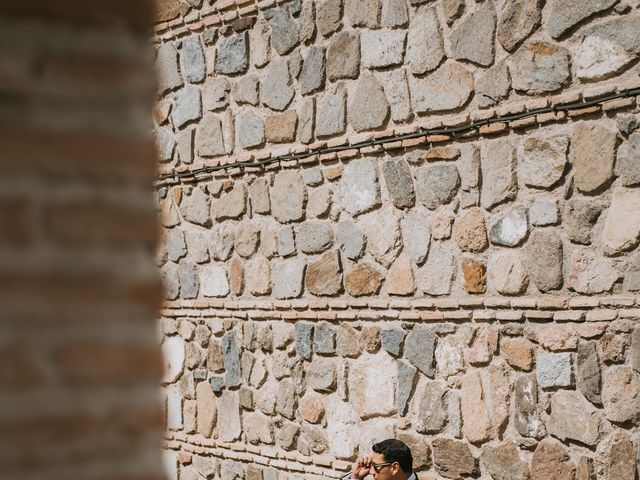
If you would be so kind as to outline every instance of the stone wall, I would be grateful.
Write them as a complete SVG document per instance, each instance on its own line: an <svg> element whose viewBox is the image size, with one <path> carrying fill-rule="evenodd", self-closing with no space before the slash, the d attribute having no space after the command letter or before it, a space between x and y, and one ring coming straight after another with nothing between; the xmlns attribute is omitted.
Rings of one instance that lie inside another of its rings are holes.
<svg viewBox="0 0 640 480"><path fill-rule="evenodd" d="M158 230L152 186L157 163L153 138L148 127L155 86L149 44L153 5L148 1L68 1L28 0L0 2L0 267L0 477L5 480L163 479L161 464L162 412L158 382L163 371L155 324L163 290L153 259Z"/></svg>
<svg viewBox="0 0 640 480"><path fill-rule="evenodd" d="M354 458L380 439L395 435L411 444L421 479L634 479L637 473L640 408L640 217L640 135L637 131L638 2L513 1L336 1L183 3L164 1L156 27L160 92L153 122L164 162L156 185L164 239L158 254L168 296L161 317L166 361L166 462L172 477L262 480L340 477Z"/></svg>

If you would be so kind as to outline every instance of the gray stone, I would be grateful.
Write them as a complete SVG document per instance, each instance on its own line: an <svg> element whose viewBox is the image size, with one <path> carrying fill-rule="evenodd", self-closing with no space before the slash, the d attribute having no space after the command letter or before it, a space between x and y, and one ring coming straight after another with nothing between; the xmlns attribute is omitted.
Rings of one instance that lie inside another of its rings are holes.
<svg viewBox="0 0 640 480"><path fill-rule="evenodd" d="M320 89L324 86L325 78L325 51L324 47L314 46L310 47L304 60L299 79L300 89L302 94L308 94L316 91Z"/></svg>
<svg viewBox="0 0 640 480"><path fill-rule="evenodd" d="M301 8L299 20L300 29L299 32L299 38L301 43L306 43L314 38L315 32L316 31L314 2L305 2Z"/></svg>
<svg viewBox="0 0 640 480"><path fill-rule="evenodd" d="M402 416L406 413L408 404L416 382L415 382L417 371L416 367L403 361L398 361L398 380L396 394L396 401L398 414Z"/></svg>
<svg viewBox="0 0 640 480"><path fill-rule="evenodd" d="M182 202L180 204L180 211L184 220L196 224L207 227L211 225L210 204L209 196L203 192L200 188L195 188L189 196L183 196Z"/></svg>
<svg viewBox="0 0 640 480"><path fill-rule="evenodd" d="M415 195L410 168L406 160L405 159L389 160L384 163L382 168L387 189L395 207L403 209L413 207L415 200Z"/></svg>
<svg viewBox="0 0 640 480"><path fill-rule="evenodd" d="M289 56L289 70L292 77L297 79L300 74L302 67L302 57L299 49L295 49Z"/></svg>
<svg viewBox="0 0 640 480"><path fill-rule="evenodd" d="M476 191L480 184L480 149L476 146L472 144L461 145L459 160L456 163L461 179L461 188L466 191Z"/></svg>
<svg viewBox="0 0 640 480"><path fill-rule="evenodd" d="M221 480L245 480L245 466L241 463L230 460L225 460L221 462L220 475Z"/></svg>
<svg viewBox="0 0 640 480"><path fill-rule="evenodd" d="M186 164L190 164L193 162L194 152L194 129L186 129L178 133L177 138L177 145L176 149L180 162Z"/></svg>
<svg viewBox="0 0 640 480"><path fill-rule="evenodd" d="M375 159L361 158L349 162L343 172L340 182L339 189L342 206L349 213L354 216L364 213L380 205L381 200L377 174L377 162Z"/></svg>
<svg viewBox="0 0 640 480"><path fill-rule="evenodd" d="M415 79L411 89L413 106L416 113L427 113L454 110L465 105L473 90L474 86L473 74L459 63L453 62L447 62L432 74L423 79Z"/></svg>
<svg viewBox="0 0 640 480"><path fill-rule="evenodd" d="M558 204L556 200L538 199L534 201L529 209L529 217L532 226L545 226L558 224Z"/></svg>
<svg viewBox="0 0 640 480"><path fill-rule="evenodd" d="M563 281L562 273L563 259L563 249L562 240L556 232L552 231L533 230L524 248L524 255L525 265L528 272L535 285L540 291L544 292L561 288Z"/></svg>
<svg viewBox="0 0 640 480"><path fill-rule="evenodd" d="M461 17L465 9L465 0L443 0L441 4L446 21L450 25L456 20Z"/></svg>
<svg viewBox="0 0 640 480"><path fill-rule="evenodd" d="M321 253L332 246L334 238L331 222L324 220L307 220L299 225L296 232L298 246L302 252L309 254Z"/></svg>
<svg viewBox="0 0 640 480"><path fill-rule="evenodd" d="M602 382L599 361L596 346L596 342L592 341L579 341L576 362L576 368L577 372L576 379L577 388L581 391L586 398L593 403L600 404L602 400L601 393Z"/></svg>
<svg viewBox="0 0 640 480"><path fill-rule="evenodd" d="M475 10L458 24L456 28L452 31L450 37L451 47L451 53L454 59L468 60L482 66L488 66L493 63L495 54L494 45L494 40L496 25L496 19L495 8L493 2L485 2L477 6Z"/></svg>
<svg viewBox="0 0 640 480"><path fill-rule="evenodd" d="M611 260L603 257L593 251L584 249L577 249L572 255L567 278L567 287L579 293L590 295L598 293L602 293L610 291L614 284L618 280L619 275Z"/></svg>
<svg viewBox="0 0 640 480"><path fill-rule="evenodd" d="M246 71L248 67L248 40L247 31L224 39L219 42L216 58L216 72L228 75L242 73Z"/></svg>
<svg viewBox="0 0 640 480"><path fill-rule="evenodd" d="M489 210L502 203L515 198L517 191L516 159L511 145L508 140L498 140L487 143L481 159L482 183L481 202L483 207Z"/></svg>
<svg viewBox="0 0 640 480"><path fill-rule="evenodd" d="M599 458L602 459L600 465L598 465L603 469L599 471L605 474L600 478L605 478L608 480L622 480L635 478L638 467L638 461L639 457L637 445L637 434L636 441L627 433L617 429L609 438L599 444L597 449Z"/></svg>
<svg viewBox="0 0 640 480"><path fill-rule="evenodd" d="M253 212L261 214L266 214L270 212L270 208L269 185L268 180L264 178L258 179L249 186L249 194L251 201Z"/></svg>
<svg viewBox="0 0 640 480"><path fill-rule="evenodd" d="M379 20L381 8L381 0L344 0L344 13L349 22L352 27L358 27L375 28L379 26Z"/></svg>
<svg viewBox="0 0 640 480"><path fill-rule="evenodd" d="M625 273L624 284L625 288L630 291L636 291L640 290L640 255L636 254L630 259L629 264Z"/></svg>
<svg viewBox="0 0 640 480"><path fill-rule="evenodd" d="M410 119L412 115L409 87L406 76L406 71L403 69L395 69L388 71L380 72L379 76L382 80L385 93L390 104L391 114L391 119L396 122L404 122Z"/></svg>
<svg viewBox="0 0 640 480"><path fill-rule="evenodd" d="M323 37L327 37L338 30L341 26L342 10L342 0L322 0L317 3L316 8L316 22L318 30Z"/></svg>
<svg viewBox="0 0 640 480"><path fill-rule="evenodd" d="M232 95L237 104L243 104L257 105L259 97L259 88L258 90L259 82L258 77L254 75L246 75L234 81L232 89Z"/></svg>
<svg viewBox="0 0 640 480"><path fill-rule="evenodd" d="M440 27L437 17L435 7L421 9L412 20L410 27L408 31L406 59L410 70L414 75L421 74L431 71L438 67L442 61L445 55L444 50L443 39Z"/></svg>
<svg viewBox="0 0 640 480"><path fill-rule="evenodd" d="M227 77L221 76L215 76L208 79L205 83L203 89L203 106L205 110L210 111L219 110L228 107L230 100L229 95L231 90L231 86Z"/></svg>
<svg viewBox="0 0 640 480"><path fill-rule="evenodd" d="M209 247L210 254L213 259L221 261L225 261L229 259L233 250L235 235L234 227L229 223L223 223L215 226L212 232Z"/></svg>
<svg viewBox="0 0 640 480"><path fill-rule="evenodd" d="M306 190L299 170L284 170L276 173L271 190L271 197L272 213L275 219L282 223L300 220L304 214L304 205L306 198Z"/></svg>
<svg viewBox="0 0 640 480"><path fill-rule="evenodd" d="M302 258L291 259L276 261L273 266L272 272L273 294L276 298L281 299L296 298L302 293L303 279L306 266L306 261Z"/></svg>
<svg viewBox="0 0 640 480"><path fill-rule="evenodd" d="M436 342L436 333L430 328L423 325L415 325L405 340L405 359L417 368L420 372L429 377L433 377L435 373L434 357Z"/></svg>
<svg viewBox="0 0 640 480"><path fill-rule="evenodd" d="M388 30L363 30L360 36L361 43L362 65L368 68L383 68L403 64L405 49L406 32L402 31ZM358 0L346 0L352 2Z"/></svg>
<svg viewBox="0 0 640 480"><path fill-rule="evenodd" d="M346 93L342 85L337 84L331 86L320 98L316 100L315 132L318 137L323 137L336 135L344 132L346 124Z"/></svg>
<svg viewBox="0 0 640 480"><path fill-rule="evenodd" d="M292 84L287 64L284 59L274 59L270 64L262 79L260 86L260 96L262 103L272 109L280 111L284 111L291 101L295 93Z"/></svg>
<svg viewBox="0 0 640 480"><path fill-rule="evenodd" d="M502 246L513 247L519 245L526 236L528 232L527 214L525 209L521 207L517 207L510 210L505 214L490 228L489 237L491 243Z"/></svg>
<svg viewBox="0 0 640 480"><path fill-rule="evenodd" d="M192 121L198 120L202 114L202 104L200 91L195 85L187 85L176 94L172 110L172 114L173 123L176 128L180 128Z"/></svg>
<svg viewBox="0 0 640 480"><path fill-rule="evenodd" d="M316 325L314 329L313 344L313 349L315 353L322 354L331 354L335 353L336 347L336 330L328 323L322 322Z"/></svg>
<svg viewBox="0 0 640 480"><path fill-rule="evenodd" d="M456 267L454 256L442 247L433 245L431 248L426 262L424 266L418 270L416 277L416 281L418 288L430 295L446 295L450 293L453 276Z"/></svg>
<svg viewBox="0 0 640 480"><path fill-rule="evenodd" d="M367 237L367 246L368 250L378 262L387 268L393 263L401 247L400 240L399 217L396 211L390 207L372 212L362 216L359 223L363 229Z"/></svg>
<svg viewBox="0 0 640 480"><path fill-rule="evenodd" d="M310 359L312 354L312 339L314 327L313 324L302 322L296 322L294 327L295 329L295 339L296 337L295 346L296 354L300 357L306 360Z"/></svg>
<svg viewBox="0 0 640 480"><path fill-rule="evenodd" d="M298 113L299 117L298 122L298 140L306 144L311 143L313 139L315 107L314 98L309 97L302 100Z"/></svg>
<svg viewBox="0 0 640 480"><path fill-rule="evenodd" d="M497 104L501 100L508 97L511 86L511 81L506 62L502 61L485 71L483 75L476 80L476 90L479 108L487 108ZM508 1L504 4L510 4Z"/></svg>
<svg viewBox="0 0 640 480"><path fill-rule="evenodd" d="M416 186L417 196L420 202L428 208L433 210L439 206L449 203L455 196L458 190L460 183L460 177L457 168L452 164L446 164L442 165L436 165L420 169L417 174L416 181Z"/></svg>
<svg viewBox="0 0 640 480"><path fill-rule="evenodd" d="M358 259L364 251L365 243L365 236L357 224L349 220L344 220L339 222L336 228L336 242L343 254L348 258L352 260Z"/></svg>
<svg viewBox="0 0 640 480"><path fill-rule="evenodd" d="M177 228L169 229L167 244L168 259L173 262L178 262L179 259L183 257L187 254L187 246L185 240L185 235L183 231Z"/></svg>
<svg viewBox="0 0 640 480"><path fill-rule="evenodd" d="M291 422L285 422L283 426L279 430L277 434L277 442L280 447L287 451L291 450L295 447L295 443L299 432L299 426ZM273 480L277 480L277 472L274 471Z"/></svg>
<svg viewBox="0 0 640 480"><path fill-rule="evenodd" d="M184 261L179 264L178 271L181 298L186 299L193 299L197 297L200 286L196 267L194 263Z"/></svg>
<svg viewBox="0 0 640 480"><path fill-rule="evenodd" d="M581 79L588 80L598 80L607 78L616 73L622 70L631 62L635 59L635 55L624 50L624 47L614 40L609 38L604 38L598 35L587 35L579 46L575 51L574 58L574 62L576 66L576 76Z"/></svg>
<svg viewBox="0 0 640 480"><path fill-rule="evenodd" d="M278 235L278 251L279 255L285 257L295 253L296 249L294 235L292 226L286 226L279 230Z"/></svg>
<svg viewBox="0 0 640 480"><path fill-rule="evenodd" d="M336 367L334 359L317 356L315 355L307 372L307 378L308 386L315 391L328 393L335 390L336 384Z"/></svg>
<svg viewBox="0 0 640 480"><path fill-rule="evenodd" d="M502 2L499 7L498 16L497 38L501 45L508 51L512 51L526 38L533 32L540 22L543 3L539 0L515 0Z"/></svg>
<svg viewBox="0 0 640 480"><path fill-rule="evenodd" d="M281 8L265 12L265 17L269 22L271 29L271 41L273 47L279 55L283 56L290 52L299 42L299 29L296 23L285 9Z"/></svg>
<svg viewBox="0 0 640 480"><path fill-rule="evenodd" d="M236 136L238 144L243 148L252 148L262 145L265 141L265 129L263 120L260 117L249 111L239 114L236 121Z"/></svg>
<svg viewBox="0 0 640 480"><path fill-rule="evenodd" d="M524 437L542 438L545 434L545 427L540 415L538 404L538 387L535 373L519 376L514 385L514 398L515 426L518 433Z"/></svg>
<svg viewBox="0 0 640 480"><path fill-rule="evenodd" d="M405 0L390 0L382 3L381 22L383 27L395 28L396 27L406 27L409 20L409 15L407 5Z"/></svg>
<svg viewBox="0 0 640 480"><path fill-rule="evenodd" d="M207 239L205 235L201 232L187 232L186 237L186 242L188 247L190 259L197 263L203 263L208 262L209 258Z"/></svg>
<svg viewBox="0 0 640 480"><path fill-rule="evenodd" d="M324 217L329 213L332 203L332 197L333 191L329 185L312 190L309 194L309 197L307 205L307 217Z"/></svg>
<svg viewBox="0 0 640 480"><path fill-rule="evenodd" d="M156 145L158 146L158 150L160 161L167 162L172 160L175 148L176 142L170 128L160 128L155 131L156 141Z"/></svg>
<svg viewBox="0 0 640 480"><path fill-rule="evenodd" d="M564 48L557 45L539 41L540 42L531 42L521 48L510 58L509 65L513 88L531 95L536 95L559 90L570 77L570 59L568 51Z"/></svg>
<svg viewBox="0 0 640 480"><path fill-rule="evenodd" d="M629 135L639 128L640 125L636 116L632 114L627 115L619 114L616 119L616 125L619 131L625 135Z"/></svg>
<svg viewBox="0 0 640 480"><path fill-rule="evenodd" d="M161 94L179 87L183 86L183 81L179 71L178 62L178 53L173 43L163 43L158 50L156 62L156 69L158 73L158 88Z"/></svg>
<svg viewBox="0 0 640 480"><path fill-rule="evenodd" d="M415 209L409 211L407 215L401 220L401 229L403 244L403 251L406 251L414 262L419 265L423 263L429 250L431 235L429 221L429 217L424 213Z"/></svg>
<svg viewBox="0 0 640 480"><path fill-rule="evenodd" d="M571 359L571 353L555 353L539 352L536 357L536 376L538 384L541 388L568 387L574 384Z"/></svg>
<svg viewBox="0 0 640 480"><path fill-rule="evenodd" d="M228 331L222 338L222 349L225 372L225 385L229 388L235 387L240 385L242 381L241 376L241 371L240 350L237 343L234 331Z"/></svg>
<svg viewBox="0 0 640 480"><path fill-rule="evenodd" d="M373 75L369 73L363 73L358 81L348 104L348 119L349 123L356 132L360 132L375 129L384 125L388 117L389 111L389 104L384 92L383 87Z"/></svg>
<svg viewBox="0 0 640 480"><path fill-rule="evenodd" d="M567 136L563 135L558 135L548 138L528 137L519 150L519 155L521 163L520 172L525 183L528 186L540 188L550 188L562 178L567 161L567 155L569 140Z"/></svg>
<svg viewBox="0 0 640 480"><path fill-rule="evenodd" d="M635 371L640 373L640 327L635 327L631 336L630 351L630 365Z"/></svg>
<svg viewBox="0 0 640 480"><path fill-rule="evenodd" d="M390 354L397 357L401 355L402 346L405 336L405 332L401 329L386 329L381 332L380 336L383 348Z"/></svg>
<svg viewBox="0 0 640 480"><path fill-rule="evenodd" d="M616 172L621 178L624 186L637 186L640 182L640 133L634 133L629 136L628 140L620 145L617 153Z"/></svg>
<svg viewBox="0 0 640 480"><path fill-rule="evenodd" d="M441 380L427 382L417 400L417 405L414 426L415 430L420 433L433 434L440 432L444 429L447 421L448 408L447 393L447 386L445 382Z"/></svg>
<svg viewBox="0 0 640 480"><path fill-rule="evenodd" d="M337 33L332 37L327 50L327 70L328 76L331 81L348 78L353 79L358 77L360 64L360 39L358 33L343 31Z"/></svg>
<svg viewBox="0 0 640 480"><path fill-rule="evenodd" d="M206 113L196 129L195 140L195 148L196 154L200 157L209 157L222 155L226 153L224 142L222 123L217 115L210 113Z"/></svg>
<svg viewBox="0 0 640 480"><path fill-rule="evenodd" d="M279 382L276 397L276 411L282 416L291 420L294 419L297 402L297 398L292 384L290 380L286 379Z"/></svg>
<svg viewBox="0 0 640 480"><path fill-rule="evenodd" d="M551 401L551 413L547 422L547 429L549 433L564 441L568 439L575 440L584 444L593 446L597 444L600 435L601 425L601 419L598 412L584 397L580 392L574 391L561 390L552 394Z"/></svg>
<svg viewBox="0 0 640 480"><path fill-rule="evenodd" d="M575 187L582 192L589 193L594 193L607 184L613 176L613 169L615 157L616 132L600 125L581 123L574 128L571 140L570 158L575 170L574 175Z"/></svg>
<svg viewBox="0 0 640 480"><path fill-rule="evenodd" d="M572 242L587 245L591 243L591 237L594 226L603 210L602 206L587 198L573 198L567 202L564 212L563 224L568 237Z"/></svg>
<svg viewBox="0 0 640 480"><path fill-rule="evenodd" d="M237 218L244 214L246 205L247 190L245 184L236 182L232 190L223 194L216 204L215 207L215 215L217 220L232 219Z"/></svg>
<svg viewBox="0 0 640 480"><path fill-rule="evenodd" d="M204 267L201 271L200 277L200 281L202 285L202 294L206 297L223 297L229 295L229 285L225 269L219 265L209 264Z"/></svg>
<svg viewBox="0 0 640 480"><path fill-rule="evenodd" d="M546 27L553 38L561 37L563 34L586 18L596 13L607 9L615 4L617 0L585 0L578 3L571 0L550 0L547 6L549 10L546 20Z"/></svg>
<svg viewBox="0 0 640 480"><path fill-rule="evenodd" d="M181 70L189 83L199 83L203 81L206 73L206 67L205 58L199 35L193 35L182 39L181 64Z"/></svg>
<svg viewBox="0 0 640 480"><path fill-rule="evenodd" d="M265 18L259 18L250 33L250 56L253 63L257 68L262 68L269 62L271 55L271 39L269 23Z"/></svg>

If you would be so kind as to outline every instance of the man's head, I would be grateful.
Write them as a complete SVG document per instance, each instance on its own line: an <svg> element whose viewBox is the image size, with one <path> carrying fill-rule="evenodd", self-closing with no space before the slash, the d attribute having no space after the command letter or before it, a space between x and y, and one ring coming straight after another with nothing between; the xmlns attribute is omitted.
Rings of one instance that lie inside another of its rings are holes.
<svg viewBox="0 0 640 480"><path fill-rule="evenodd" d="M412 455L408 446L400 440L394 439L388 439L373 445L372 449L374 453L372 457L373 463L371 471L375 480L404 480L412 473Z"/></svg>

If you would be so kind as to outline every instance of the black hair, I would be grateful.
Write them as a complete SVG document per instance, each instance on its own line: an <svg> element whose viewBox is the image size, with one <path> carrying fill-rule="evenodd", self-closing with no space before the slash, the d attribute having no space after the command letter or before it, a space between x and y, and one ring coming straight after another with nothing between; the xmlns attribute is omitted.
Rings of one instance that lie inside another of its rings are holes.
<svg viewBox="0 0 640 480"><path fill-rule="evenodd" d="M373 445L372 450L376 453L382 454L384 456L385 462L398 462L402 470L408 473L412 473L412 456L411 451L405 443L396 439L387 439Z"/></svg>

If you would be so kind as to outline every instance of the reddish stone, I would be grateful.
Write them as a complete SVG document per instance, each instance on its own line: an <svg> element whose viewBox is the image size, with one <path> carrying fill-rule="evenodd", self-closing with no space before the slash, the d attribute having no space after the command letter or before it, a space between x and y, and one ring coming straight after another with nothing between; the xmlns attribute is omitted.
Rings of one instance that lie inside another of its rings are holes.
<svg viewBox="0 0 640 480"><path fill-rule="evenodd" d="M370 264L366 263L363 263L358 265L347 273L345 280L345 288L348 293L353 296L375 295L379 290L382 282L382 274Z"/></svg>
<svg viewBox="0 0 640 480"><path fill-rule="evenodd" d="M468 293L484 293L486 290L486 267L484 262L468 257L464 257L461 262L461 266L464 279L464 283L463 286Z"/></svg>

